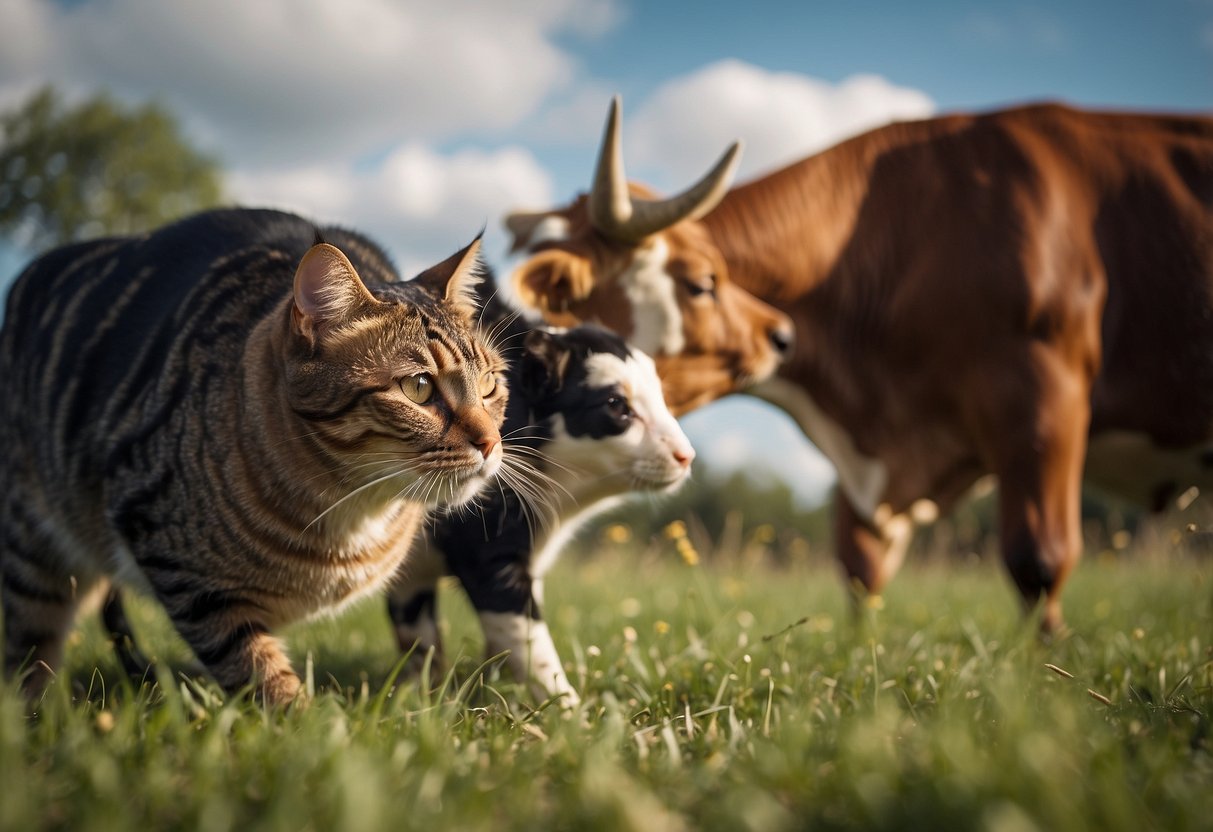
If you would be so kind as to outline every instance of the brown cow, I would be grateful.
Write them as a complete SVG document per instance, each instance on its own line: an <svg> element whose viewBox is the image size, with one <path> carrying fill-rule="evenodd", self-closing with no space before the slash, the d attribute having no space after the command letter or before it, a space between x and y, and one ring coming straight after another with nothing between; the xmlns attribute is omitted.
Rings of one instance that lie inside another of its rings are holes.
<svg viewBox="0 0 1213 832"><path fill-rule="evenodd" d="M557 321L599 319L629 334L644 316L662 339L642 344L658 357L673 407L682 411L725 392L722 383L699 373L704 357L679 348L702 342L749 299L737 287L792 316L796 346L774 379L752 391L785 409L838 468L837 547L848 577L877 594L898 568L914 522L946 509L984 473L999 476L1000 550L1028 609L1044 600L1043 627L1061 625L1059 590L1080 555L1079 497L1083 475L1116 492L1156 507L1187 486L1213 487L1213 118L1099 113L1048 105L887 125L726 193L714 209L635 228L628 219L663 206L629 198L621 163L617 99L612 108L594 190L564 209L510 217L516 247L536 253L514 273L519 296ZM677 303L653 303L621 289L621 277L644 263L651 297L676 298ZM715 341L724 352L742 347Z"/></svg>

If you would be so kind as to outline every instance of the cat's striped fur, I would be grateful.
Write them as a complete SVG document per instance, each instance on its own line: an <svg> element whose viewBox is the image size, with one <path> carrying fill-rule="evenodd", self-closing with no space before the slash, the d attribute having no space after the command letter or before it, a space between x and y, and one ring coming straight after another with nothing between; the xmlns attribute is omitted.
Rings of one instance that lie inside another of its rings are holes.
<svg viewBox="0 0 1213 832"><path fill-rule="evenodd" d="M4 663L9 674L25 667L27 687L38 690L59 662L64 638L83 599L115 580L152 591L206 668L229 691L254 682L269 702L285 702L296 696L300 684L272 630L289 621L341 605L383 585L402 561L427 508L466 501L501 465L500 427L506 401L500 356L474 335L472 291L478 242L410 282L401 282L381 251L363 237L276 212L232 210L204 214L140 237L89 242L56 250L33 262L10 291L0 346L0 593L5 615Z"/></svg>

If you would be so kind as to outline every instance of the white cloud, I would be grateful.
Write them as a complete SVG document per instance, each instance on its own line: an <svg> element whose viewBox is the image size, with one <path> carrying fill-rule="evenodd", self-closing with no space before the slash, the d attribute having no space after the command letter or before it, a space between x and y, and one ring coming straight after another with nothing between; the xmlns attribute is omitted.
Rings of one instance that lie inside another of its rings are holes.
<svg viewBox="0 0 1213 832"><path fill-rule="evenodd" d="M226 153L228 162L295 162L321 152L330 158L375 152L404 140L442 140L470 130L508 130L534 111L549 93L564 88L577 69L574 59L553 41L557 33L592 36L610 27L618 17L613 0L532 0L507 4L457 0L440 3L402 3L395 0L257 0L210 0L206 3L183 4L149 0L112 0L63 5L33 0L0 0L0 78L0 101L9 101L43 81L84 93L104 86L131 98L157 97L169 103L207 144Z"/></svg>
<svg viewBox="0 0 1213 832"><path fill-rule="evenodd" d="M505 238L499 227L504 212L518 204L551 204L554 198L550 177L528 150L512 146L494 151L467 150L444 155L421 143L409 143L394 151L378 166L368 169L349 164L310 165L288 170L248 170L233 172L228 181L233 195L240 204L274 207L299 213L319 222L337 224L362 230L396 255L401 272L408 276L438 260L469 241L485 225L486 249L491 261L505 246Z"/></svg>
<svg viewBox="0 0 1213 832"><path fill-rule="evenodd" d="M266 205L365 230L398 255L402 271L415 270L452 251L487 224L486 249L493 255L502 213L519 204L553 204L551 177L529 151L514 147L439 151L453 142L475 140L489 147L532 117L546 101L569 99L580 73L576 60L557 40L599 38L621 20L619 0L513 0L509 4L470 0L420 3L391 0L218 0L189 4L144 0L89 0L69 5L33 0L0 0L0 107L12 106L41 84L52 83L73 97L103 89L130 100L160 99L180 117L192 142L217 155L228 172L228 195L239 204Z"/></svg>
<svg viewBox="0 0 1213 832"><path fill-rule="evenodd" d="M736 60L723 60L663 84L632 114L624 113L624 141L630 176L643 179L647 169L657 172L650 180L661 189L681 188L703 173L733 140L742 138L746 145L741 168L742 178L786 164L829 146L846 137L890 121L928 116L935 110L932 100L920 91L896 86L875 75L856 75L836 85L795 73L774 72Z"/></svg>

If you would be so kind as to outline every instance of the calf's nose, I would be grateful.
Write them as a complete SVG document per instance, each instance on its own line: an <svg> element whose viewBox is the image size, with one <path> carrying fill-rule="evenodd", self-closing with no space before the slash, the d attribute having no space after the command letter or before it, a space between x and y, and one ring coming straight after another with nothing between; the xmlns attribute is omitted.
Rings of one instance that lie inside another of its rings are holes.
<svg viewBox="0 0 1213 832"><path fill-rule="evenodd" d="M671 453L673 458L677 464L684 468L689 467L693 461L696 455L694 449L688 445L674 444L671 448Z"/></svg>

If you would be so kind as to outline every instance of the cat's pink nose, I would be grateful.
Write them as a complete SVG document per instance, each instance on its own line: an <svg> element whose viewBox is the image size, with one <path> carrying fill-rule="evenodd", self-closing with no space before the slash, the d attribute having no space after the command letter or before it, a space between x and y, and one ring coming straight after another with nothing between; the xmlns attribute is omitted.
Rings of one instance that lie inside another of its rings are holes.
<svg viewBox="0 0 1213 832"><path fill-rule="evenodd" d="M483 458L487 460L495 448L499 443L499 436L484 436L472 442L480 452Z"/></svg>

